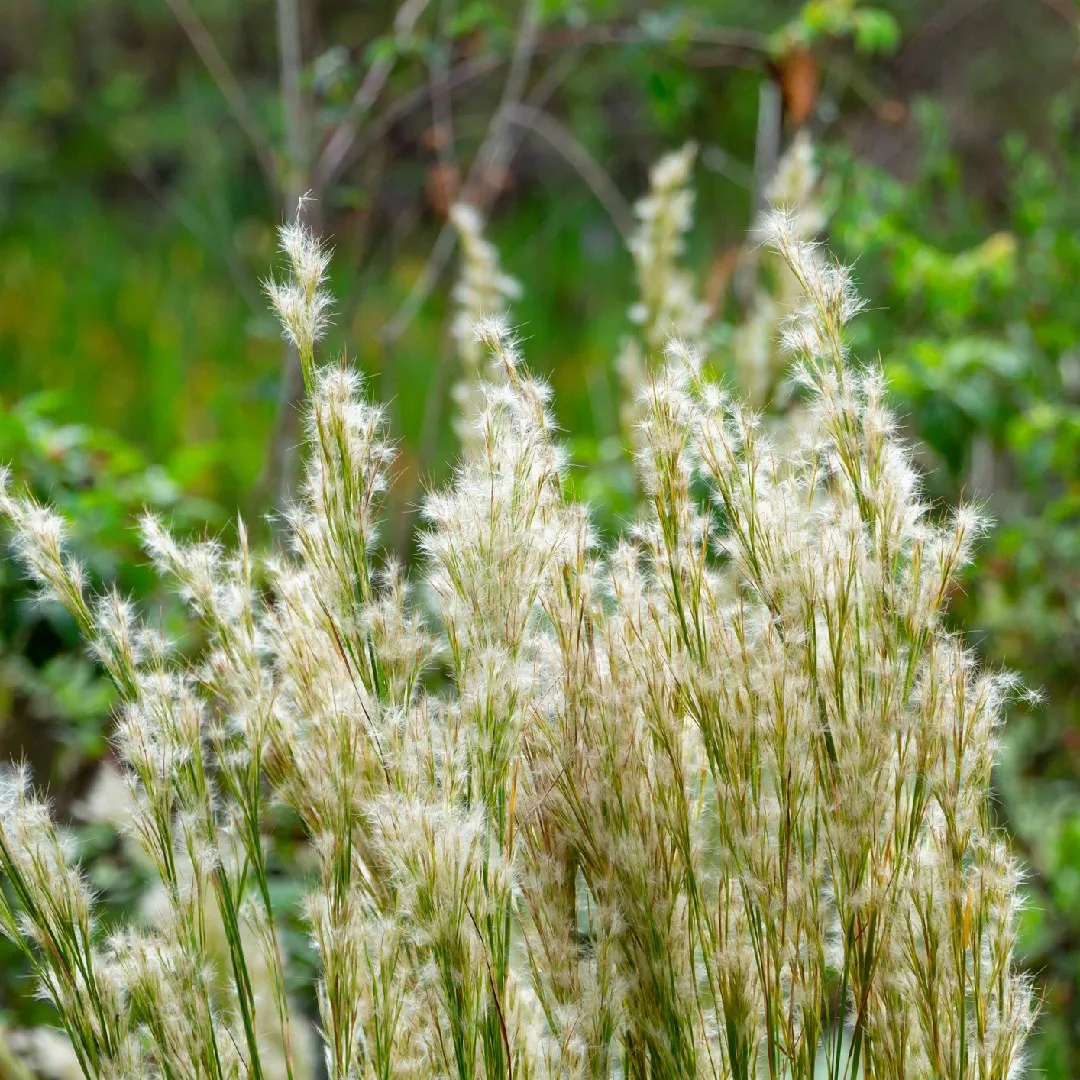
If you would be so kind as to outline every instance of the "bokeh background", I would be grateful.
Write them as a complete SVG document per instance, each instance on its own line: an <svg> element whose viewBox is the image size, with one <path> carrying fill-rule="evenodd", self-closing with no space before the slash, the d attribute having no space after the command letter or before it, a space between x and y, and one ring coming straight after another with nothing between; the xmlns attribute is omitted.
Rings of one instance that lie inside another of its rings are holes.
<svg viewBox="0 0 1080 1080"><path fill-rule="evenodd" d="M697 219L686 258L712 311L713 364L723 372L751 300L744 267L754 262L751 231L778 159L801 131L815 146L823 238L854 270L870 306L854 327L854 346L886 367L894 406L917 449L933 500L981 499L997 522L951 606L988 663L1016 669L1046 700L1009 718L995 781L997 811L1028 868L1023 953L1045 996L1031 1075L1080 1077L1080 9L1073 0L813 0L805 4L763 0L360 0L0 0L0 459L73 518L73 541L99 580L117 581L177 624L173 601L159 594L127 527L144 504L162 509L180 529L224 530L239 510L273 542L272 513L288 489L296 439L294 373L259 285L274 263L275 227L309 190L313 222L333 240L337 310L329 347L346 349L388 408L402 449L385 542L409 560L422 484L444 479L456 449L449 395L458 367L449 331L457 256L446 213L458 197L480 206L506 268L525 288L514 310L530 364L551 379L578 483L608 534L625 526L634 497L620 435L616 358L636 285L624 238L653 160L693 139ZM60 613L33 605L10 563L0 563L0 758L26 755L82 841L91 878L117 912L136 903L147 882L109 826L98 776L109 755L110 692ZM0 1080L26 1075L6 1044L49 1018L10 951L0 951Z"/></svg>

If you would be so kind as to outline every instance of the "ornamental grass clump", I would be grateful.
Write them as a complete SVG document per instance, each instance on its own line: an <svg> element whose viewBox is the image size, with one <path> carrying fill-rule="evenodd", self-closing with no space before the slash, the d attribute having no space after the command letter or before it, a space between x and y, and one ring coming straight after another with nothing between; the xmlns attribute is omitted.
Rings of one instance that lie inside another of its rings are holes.
<svg viewBox="0 0 1080 1080"><path fill-rule="evenodd" d="M1013 960L1019 872L990 816L988 783L1011 679L981 670L943 618L949 590L982 525L969 507L937 521L886 409L881 373L848 362L843 326L860 308L849 279L777 213L768 235L804 292L784 331L810 415L797 440L771 441L762 423L703 374L699 345L673 340L642 391L636 456L646 503L629 539L600 551L585 507L567 499L567 459L555 435L548 388L528 372L505 321L481 318L476 331L487 360L463 457L447 487L427 498L418 589L378 547L379 506L393 458L384 416L346 366L313 359L325 311L323 249L295 225L283 233L295 280L270 289L308 378L306 468L297 504L288 511L286 550L257 560L241 526L232 549L215 540L181 544L153 517L141 524L147 552L205 628L205 655L189 664L120 596L90 596L57 516L22 495L3 494L18 556L45 596L69 607L121 693L115 744L134 798L127 831L157 865L169 914L104 935L79 860L22 767L6 773L0 798L0 863L7 881L0 924L27 953L88 1077L251 1078L298 1075L297 1014L268 877L269 809L283 802L303 824L315 859L304 908L318 960L317 1024L329 1078L931 1078L1000 1080L1020 1074L1033 992ZM219 964L210 924L223 927L229 960Z"/></svg>

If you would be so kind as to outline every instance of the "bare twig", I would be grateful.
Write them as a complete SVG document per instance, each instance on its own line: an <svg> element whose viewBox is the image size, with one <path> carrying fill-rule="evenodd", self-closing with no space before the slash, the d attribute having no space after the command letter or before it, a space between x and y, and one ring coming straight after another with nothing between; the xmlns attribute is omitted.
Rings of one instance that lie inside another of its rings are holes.
<svg viewBox="0 0 1080 1080"><path fill-rule="evenodd" d="M521 18L509 70L500 101L465 185L464 197L467 201L487 206L494 193L492 187L497 171L506 166L509 156L509 109L522 100L535 50L539 25L539 0L524 0Z"/></svg>
<svg viewBox="0 0 1080 1080"><path fill-rule="evenodd" d="M362 127L362 116L356 118L351 139L336 131L324 149L316 175L324 191L329 189L329 181L336 180L354 160L398 122L429 99L434 88L429 83L413 89L388 106L384 114L365 131ZM558 31L539 35L534 44L534 53L559 52L576 47L640 44L663 47L664 39L634 26L588 26L580 30ZM725 47L733 50L764 55L768 50L768 41L764 35L732 28L703 28L691 32L686 39L692 43ZM448 93L485 76L508 62L510 58L505 55L484 55L465 59L450 69L445 89ZM333 163L329 156L331 143L338 140ZM365 93L362 86L357 95Z"/></svg>
<svg viewBox="0 0 1080 1080"><path fill-rule="evenodd" d="M578 173L605 209L619 233L625 240L633 232L634 226L632 211L607 172L603 169L566 127L549 114L532 106L522 104L512 106L509 111L511 122L530 128L546 140Z"/></svg>
<svg viewBox="0 0 1080 1080"><path fill-rule="evenodd" d="M529 5L524 14L502 101L464 187L463 199L485 210L490 200L490 183L507 152L509 118L516 106L528 72L528 62L536 51L564 49L574 45L649 44L662 45L663 40L633 27L599 26L583 30L539 36L534 25L528 34ZM380 335L387 343L396 340L407 328L435 286L454 250L455 238L452 228L448 224L440 231L420 276L399 308L383 328ZM753 32L726 28L703 28L690 33L689 39L699 43L722 45L758 52L767 52L768 43L764 36ZM525 105L540 108L547 97L533 91ZM511 95L514 89L519 89L519 96Z"/></svg>
<svg viewBox="0 0 1080 1080"><path fill-rule="evenodd" d="M361 156L380 140L398 123L428 101L433 90L429 82L415 88L388 105L384 112L361 133L342 162L340 171L344 172L352 161ZM448 74L446 88L448 93L474 82L495 71L505 62L505 58L492 56L478 56L457 64Z"/></svg>
<svg viewBox="0 0 1080 1080"><path fill-rule="evenodd" d="M362 123L374 105L394 67L396 55L390 51L375 60L355 94L346 112L326 143L315 168L315 178L322 190L327 190L336 181L345 165ZM405 0L396 15L393 26L394 35L400 39L408 36L431 0Z"/></svg>
<svg viewBox="0 0 1080 1080"><path fill-rule="evenodd" d="M280 94L288 158L282 193L285 214L299 213L299 201L310 188L310 145L306 134L305 107L300 78L303 61L303 48L299 0L277 0L276 8L280 71ZM290 497L299 437L299 405L305 394L300 360L295 346L289 342L283 349L279 387L278 413L263 476L258 486L263 500L272 496L275 506L283 507ZM323 212L318 192L314 192L308 219Z"/></svg>
<svg viewBox="0 0 1080 1080"><path fill-rule="evenodd" d="M753 170L753 186L751 192L751 228L755 225L761 212L765 209L766 193L775 173L779 156L783 118L781 91L774 79L766 78L761 83L759 90L759 101ZM758 245L749 249L739 264L734 277L733 288L741 303L749 304L757 273L761 250Z"/></svg>
<svg viewBox="0 0 1080 1080"><path fill-rule="evenodd" d="M356 272L349 274L345 293L342 298L340 309L343 313L355 312L360 298L369 284L363 272L365 267L375 219L374 208L371 201L367 201L356 212L349 230L347 251L337 248L337 255L344 258L348 266L356 268ZM363 168L358 180L359 190L376 191L383 178L387 156L386 145L375 142L371 153L364 155Z"/></svg>
<svg viewBox="0 0 1080 1080"><path fill-rule="evenodd" d="M540 47L554 49L577 46L637 44L663 46L669 43L665 37L645 30L636 25L620 24L599 24L587 27L553 32L544 36ZM766 53L770 47L767 36L753 30L727 27L695 27L686 34L686 40L691 43L731 48L751 52Z"/></svg>
<svg viewBox="0 0 1080 1080"><path fill-rule="evenodd" d="M431 94L432 118L435 131L435 151L438 164L447 178L456 177L458 167L455 144L451 90L449 84L449 57L452 44L448 30L448 26L453 0L443 0L439 11L438 39L432 51L432 57L429 67Z"/></svg>
<svg viewBox="0 0 1080 1080"><path fill-rule="evenodd" d="M306 177L307 160L303 102L300 83L300 73L303 60L302 55L301 24L298 0L277 0L276 6L280 75L280 92L287 153L287 170L283 185L287 212L292 210L292 205L307 190Z"/></svg>
<svg viewBox="0 0 1080 1080"><path fill-rule="evenodd" d="M752 192L754 188L754 177L752 168L732 155L721 146L713 144L703 148L700 157L701 163L708 169L722 176L741 187Z"/></svg>
<svg viewBox="0 0 1080 1080"><path fill-rule="evenodd" d="M175 17L222 94L236 121L252 144L261 167L269 183L276 189L277 181L277 156L266 133L258 121L247 97L228 64L218 49L212 37L188 0L166 0Z"/></svg>
<svg viewBox="0 0 1080 1080"><path fill-rule="evenodd" d="M391 343L401 336L408 327L419 310L430 294L446 266L455 247L455 234L451 225L445 223L437 237L427 261L412 289L394 315L381 330L380 337L385 343Z"/></svg>
<svg viewBox="0 0 1080 1080"><path fill-rule="evenodd" d="M754 185L752 210L755 217L764 208L767 189L774 176L779 158L782 126L783 122L781 93L778 84L773 79L763 79L760 86L754 161Z"/></svg>
<svg viewBox="0 0 1080 1080"><path fill-rule="evenodd" d="M507 161L509 119L508 108L520 101L527 80L536 41L538 6L537 0L525 0L512 60L499 106L491 120L483 142L473 162L464 186L463 199L484 209L493 193L492 181L496 172ZM455 246L455 236L452 226L448 223L441 229L425 267L413 288L380 334L383 341L389 343L400 337L428 297L450 258Z"/></svg>

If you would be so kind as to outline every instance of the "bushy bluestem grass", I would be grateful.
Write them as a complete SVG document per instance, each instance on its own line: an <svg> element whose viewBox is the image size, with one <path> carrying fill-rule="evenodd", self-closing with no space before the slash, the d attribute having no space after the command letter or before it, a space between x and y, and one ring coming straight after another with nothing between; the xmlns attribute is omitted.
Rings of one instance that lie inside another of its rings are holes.
<svg viewBox="0 0 1080 1080"><path fill-rule="evenodd" d="M808 408L797 438L778 440L703 373L699 343L674 339L642 387L636 457L646 504L630 538L605 553L595 544L587 507L569 502L547 386L528 373L506 321L487 317L476 326L489 374L477 383L471 433L450 485L426 499L419 589L378 548L379 504L393 459L384 417L343 363L317 364L315 346L329 302L322 288L327 253L298 223L282 231L293 278L269 291L302 358L307 386L307 461L300 498L287 514L287 549L256 563L241 525L232 550L215 540L181 544L153 517L141 525L146 550L206 629L206 655L187 665L121 596L90 596L54 513L4 489L18 557L46 595L71 611L122 695L115 740L134 800L126 829L156 865L168 903L154 924L102 935L78 860L22 767L7 773L0 796L0 863L7 880L0 926L25 949L88 1077L240 1078L303 1074L267 872L268 809L280 801L304 823L317 864L304 906L319 959L318 1026L330 1078L728 1077L1005 1079L1019 1074L1033 1016L1031 987L1013 963L1018 871L991 818L987 787L1009 678L981 671L943 618L950 587L982 524L967 507L940 524L931 514L886 407L880 373L849 363L842 333L860 306L846 271L802 239L789 214L774 215L768 238L803 291L784 331ZM218 962L215 925L222 927L228 961Z"/></svg>
<svg viewBox="0 0 1080 1080"><path fill-rule="evenodd" d="M662 156L650 169L648 193L636 202L633 211L638 224L627 245L635 267L638 297L628 314L638 333L623 338L615 366L621 388L620 417L624 440L635 448L643 416L642 390L646 380L650 359L660 359L664 344L674 335L689 348L702 349L710 311L699 297L693 275L681 263L687 234L692 225L695 194L690 182L697 147L691 142L679 150Z"/></svg>

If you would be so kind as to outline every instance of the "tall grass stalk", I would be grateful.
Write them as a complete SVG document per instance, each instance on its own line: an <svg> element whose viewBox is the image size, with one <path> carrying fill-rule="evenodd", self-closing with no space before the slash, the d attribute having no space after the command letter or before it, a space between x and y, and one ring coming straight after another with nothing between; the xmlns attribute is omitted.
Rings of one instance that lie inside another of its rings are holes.
<svg viewBox="0 0 1080 1080"><path fill-rule="evenodd" d="M240 524L235 545L178 542L156 518L142 521L145 550L205 627L206 654L190 665L119 595L91 596L56 515L5 485L2 501L25 572L74 615L121 694L115 742L133 796L128 831L158 868L167 915L105 936L77 855L20 766L0 784L0 928L23 948L88 1077L211 1080L299 1075L295 1015L268 877L268 809L282 802L304 823L316 861L304 907L319 962L318 1027L331 1080L363 1078L911 1078L1002 1080L1020 1074L1033 994L1013 960L1019 872L991 818L987 789L1004 704L1016 688L1008 677L981 670L943 618L949 591L983 524L970 507L937 521L886 409L881 373L849 362L843 328L860 306L847 273L805 240L791 214L776 212L767 236L802 291L782 338L795 360L808 415L796 438L777 439L703 373L700 342L673 338L642 389L635 446L645 506L629 540L599 551L586 507L570 502L547 387L528 372L506 321L482 317L475 332L483 353L463 456L449 485L426 500L419 589L378 548L379 507L394 456L382 410L365 399L359 376L336 360L319 366L315 349L327 312L325 249L297 222L282 231L293 277L267 289L305 364L307 457L301 495L287 515L288 549L257 560ZM227 964L216 962L216 926L226 937Z"/></svg>

